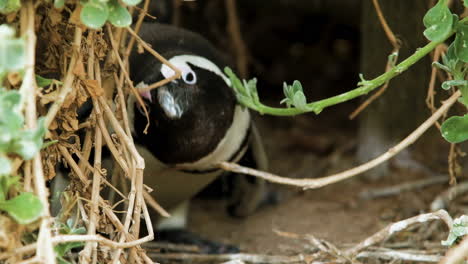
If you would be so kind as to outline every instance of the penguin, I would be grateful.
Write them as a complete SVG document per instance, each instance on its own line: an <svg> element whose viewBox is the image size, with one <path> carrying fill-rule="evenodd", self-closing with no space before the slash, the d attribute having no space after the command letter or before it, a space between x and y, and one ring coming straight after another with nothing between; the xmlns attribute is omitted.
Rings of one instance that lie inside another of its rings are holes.
<svg viewBox="0 0 468 264"><path fill-rule="evenodd" d="M224 161L236 162L266 171L268 165L265 152L257 129L253 123L251 114L248 109L238 104L233 90L230 86L230 80L222 71L229 64L223 55L207 40L198 34L187 30L168 25L144 22L138 35L181 71L181 77L151 91L140 93L149 113L149 126L146 134L144 131L148 121L140 106L132 95L128 100L128 113L133 137L140 153L145 160L144 183L153 189L152 195L160 205L171 213L171 217L154 221L157 232L156 239L166 237L170 241L179 238L178 242L194 244L193 236L186 232L188 208L191 199L215 180L226 174L217 164ZM228 211L232 216L245 217L252 213L266 201L268 195L266 183L260 179L244 175L230 176L231 186L234 190L228 203ZM130 56L130 76L137 88L141 88L174 75L174 71L148 53L138 53L136 48ZM231 248L217 247L214 252L229 252ZM202 239L202 247L211 248L213 244Z"/></svg>

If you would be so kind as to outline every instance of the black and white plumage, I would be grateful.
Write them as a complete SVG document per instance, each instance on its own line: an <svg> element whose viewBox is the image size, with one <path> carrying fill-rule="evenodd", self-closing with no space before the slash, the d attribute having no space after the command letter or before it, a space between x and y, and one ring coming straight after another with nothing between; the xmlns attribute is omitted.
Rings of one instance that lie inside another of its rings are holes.
<svg viewBox="0 0 468 264"><path fill-rule="evenodd" d="M229 80L222 72L223 68L228 65L221 54L204 38L192 32L166 25L152 23L143 25L139 35L183 73L182 77L150 92L141 93L149 112L150 124L147 134L142 133L148 121L134 99L129 99L129 114L133 124L133 135L146 164L144 182L153 189L156 200L164 207L172 211L173 218L159 222L159 228L184 228L188 200L223 173L214 166L221 161L241 162L250 159L250 165L266 170L266 158L256 130L252 123L249 111L237 104L235 95L229 84ZM148 53L139 54L135 51L131 57L131 78L138 88L172 76L175 72ZM236 178L237 185L243 185L243 190L235 192L241 195L234 199L237 204L231 205L231 214L243 216L255 210L264 198L265 182L254 178Z"/></svg>

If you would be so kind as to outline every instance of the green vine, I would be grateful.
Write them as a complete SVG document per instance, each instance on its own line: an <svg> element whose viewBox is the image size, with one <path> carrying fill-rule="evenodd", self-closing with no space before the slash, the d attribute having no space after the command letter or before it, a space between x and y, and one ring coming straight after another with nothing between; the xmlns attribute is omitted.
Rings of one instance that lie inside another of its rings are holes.
<svg viewBox="0 0 468 264"><path fill-rule="evenodd" d="M371 80L365 80L362 74L360 76L361 80L358 84L358 87L352 90L332 97L317 101L308 103L303 91L302 84L298 81L294 81L293 85L283 84L283 90L285 97L281 102L286 104L286 108L271 107L263 104L260 101L256 86L257 81L254 79L247 81L239 79L229 67L225 68L225 72L230 79L231 85L235 91L238 101L243 105L262 114L267 114L281 116L289 116L312 112L318 114L326 108L341 103L345 102L368 93L374 90L393 78L402 73L432 51L439 45L456 33L456 38L454 42L454 54L450 59L456 58L461 62L468 62L468 56L467 40L468 34L468 18L459 20L457 15L451 13L447 5L446 0L440 0L437 4L426 13L423 21L426 28L424 34L431 42L425 46L416 50L414 54L381 75ZM465 70L458 71L455 80L465 80L466 64L463 63ZM456 86L461 89L465 89L464 83L459 82L445 83L445 85Z"/></svg>

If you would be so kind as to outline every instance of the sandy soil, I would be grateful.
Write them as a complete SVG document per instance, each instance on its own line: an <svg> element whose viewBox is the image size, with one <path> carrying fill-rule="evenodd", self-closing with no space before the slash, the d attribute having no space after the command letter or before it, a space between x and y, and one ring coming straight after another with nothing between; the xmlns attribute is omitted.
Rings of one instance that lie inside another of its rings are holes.
<svg viewBox="0 0 468 264"><path fill-rule="evenodd" d="M244 252L279 254L298 253L307 250L307 244L300 241L276 235L275 230L302 234L310 234L329 241L339 246L358 242L376 232L389 223L427 211L430 203L435 196L446 187L444 184L423 189L402 193L398 196L369 200L358 198L361 191L390 186L428 176L400 169L394 169L391 175L377 182L371 182L359 177L315 190L302 191L292 188L276 187L283 198L279 204L267 207L246 219L234 219L226 215L223 201L195 200L191 208L190 229L210 239L239 246ZM286 119L272 122L272 118L262 119L260 128L265 136L265 142L271 161L271 171L290 177L316 177L350 168L354 165L353 157L354 151L353 128L338 130L331 128L312 129L314 123L321 120L311 121L308 116L290 120ZM288 138L291 140L277 140L281 138Z"/></svg>

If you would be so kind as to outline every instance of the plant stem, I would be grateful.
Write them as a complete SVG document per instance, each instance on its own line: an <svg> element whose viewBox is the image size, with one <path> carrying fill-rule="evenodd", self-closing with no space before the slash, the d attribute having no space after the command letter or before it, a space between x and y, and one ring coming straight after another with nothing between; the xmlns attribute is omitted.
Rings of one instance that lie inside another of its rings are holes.
<svg viewBox="0 0 468 264"><path fill-rule="evenodd" d="M249 107L259 112L279 116L287 116L296 115L308 112L312 112L319 114L324 109L330 106L342 103L368 93L379 87L396 76L402 73L433 50L440 44L453 35L456 31L452 31L443 39L439 41L434 41L429 43L423 47L416 50L413 55L412 55L400 63L381 75L371 80L361 82L362 85L352 90L332 97L317 101L307 104L307 110L302 110L295 108L279 108L267 106L263 104L245 104ZM464 23L468 22L468 16L458 22L459 23Z"/></svg>

